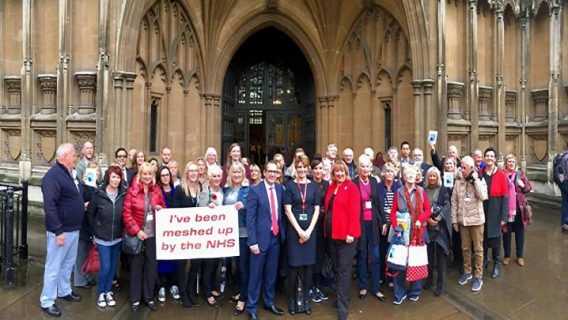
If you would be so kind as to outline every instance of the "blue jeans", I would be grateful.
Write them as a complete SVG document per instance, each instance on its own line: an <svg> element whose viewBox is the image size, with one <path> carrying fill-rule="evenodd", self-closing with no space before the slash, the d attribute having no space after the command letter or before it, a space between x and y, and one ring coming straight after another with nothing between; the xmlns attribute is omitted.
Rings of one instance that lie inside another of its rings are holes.
<svg viewBox="0 0 568 320"><path fill-rule="evenodd" d="M111 246L107 246L99 244L97 246L99 252L100 260L100 268L98 276L98 283L97 290L98 294L111 292L113 279L116 272L117 266L117 262L119 254L121 250L121 242L120 242Z"/></svg>
<svg viewBox="0 0 568 320"><path fill-rule="evenodd" d="M568 224L568 181L564 181L560 186L562 201L561 222L561 224Z"/></svg>
<svg viewBox="0 0 568 320"><path fill-rule="evenodd" d="M358 263L357 262L358 270L358 286L359 290L366 290L367 288L368 260L369 254L371 258L370 264L371 270L371 289L373 294L380 292L380 251L379 244L373 244L372 227L372 221L367 221L364 223L365 231L364 237L359 238Z"/></svg>
<svg viewBox="0 0 568 320"><path fill-rule="evenodd" d="M410 283L410 287L407 292L405 287L406 281L406 270L402 270L394 279L394 296L397 301L401 299L406 295L408 298L415 297L419 297L421 293L422 289L422 280L415 281Z"/></svg>
<svg viewBox="0 0 568 320"><path fill-rule="evenodd" d="M47 236L47 253L44 272L43 287L40 297L41 308L47 308L53 305L57 297L62 297L71 294L72 290L71 285L71 275L76 259L79 235L79 230L70 232L64 232L65 244L61 247L57 247L56 237L55 233L50 232L46 232Z"/></svg>

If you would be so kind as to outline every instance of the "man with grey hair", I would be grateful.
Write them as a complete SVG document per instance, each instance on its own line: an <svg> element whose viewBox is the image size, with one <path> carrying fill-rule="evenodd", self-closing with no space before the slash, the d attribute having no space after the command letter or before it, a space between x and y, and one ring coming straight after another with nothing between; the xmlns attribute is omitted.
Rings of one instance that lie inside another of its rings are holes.
<svg viewBox="0 0 568 320"><path fill-rule="evenodd" d="M349 171L349 176L352 180L355 176L357 167L354 162L354 153L352 149L351 148L347 148L343 150L342 160L346 163Z"/></svg>
<svg viewBox="0 0 568 320"><path fill-rule="evenodd" d="M415 166L419 167L422 173L422 177L424 177L423 181L422 186L424 186L426 179L426 174L428 170L431 166L428 164L424 162L424 156L423 152L420 148L416 147L412 152L412 156L414 163Z"/></svg>
<svg viewBox="0 0 568 320"><path fill-rule="evenodd" d="M449 157L454 159L457 167L460 167L461 165L460 159L458 154L458 150L456 146L454 145L449 145L447 153L445 157L441 159L437 153L435 146L435 144L431 143L430 143L432 163L436 167L442 172L444 172L444 166L445 160L448 156Z"/></svg>
<svg viewBox="0 0 568 320"><path fill-rule="evenodd" d="M76 172L78 180L83 180L86 169L90 163L88 162L96 161L94 157L94 147L92 141L84 141L81 151L83 158L79 161L75 167ZM102 181L102 175L99 168L99 180Z"/></svg>
<svg viewBox="0 0 568 320"><path fill-rule="evenodd" d="M331 179L331 171L336 160L337 154L338 149L336 144L329 144L327 147L326 152L326 156L322 160L326 174L325 173L324 180L325 180L329 182Z"/></svg>
<svg viewBox="0 0 568 320"><path fill-rule="evenodd" d="M472 154L473 159L475 163L476 170L479 171L480 169L484 169L486 165L486 163L483 159L483 154L482 150L476 148Z"/></svg>
<svg viewBox="0 0 568 320"><path fill-rule="evenodd" d="M482 202L488 198L487 186L484 179L480 179L475 169L474 162L471 157L467 156L461 160L462 175L455 181L451 202L451 220L454 231L460 232L464 272L457 283L464 285L475 277L471 290L475 292L481 290L483 283L482 279L483 273L483 247L485 216ZM475 257L475 266L474 273L472 276L471 253L472 244Z"/></svg>
<svg viewBox="0 0 568 320"><path fill-rule="evenodd" d="M64 143L56 151L57 161L48 171L42 180L41 188L43 195L43 201L45 216L45 223L47 239L47 253L44 274L43 287L40 297L41 309L50 316L61 317L61 312L55 304L55 299L59 298L73 302L81 301L81 297L72 291L70 279L77 252L79 233L84 215L84 202L78 185L73 177L73 171L76 154L74 144Z"/></svg>

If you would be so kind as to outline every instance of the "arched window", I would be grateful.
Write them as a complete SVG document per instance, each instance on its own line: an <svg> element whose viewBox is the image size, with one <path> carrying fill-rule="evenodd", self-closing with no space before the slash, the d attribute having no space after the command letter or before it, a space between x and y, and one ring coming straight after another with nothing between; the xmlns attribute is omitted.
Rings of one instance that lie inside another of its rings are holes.
<svg viewBox="0 0 568 320"><path fill-rule="evenodd" d="M267 105L271 106L286 105L298 105L297 92L295 86L294 73L288 68L284 67L277 63L273 64L261 62L249 67L240 75L236 89L237 103L240 105Z"/></svg>

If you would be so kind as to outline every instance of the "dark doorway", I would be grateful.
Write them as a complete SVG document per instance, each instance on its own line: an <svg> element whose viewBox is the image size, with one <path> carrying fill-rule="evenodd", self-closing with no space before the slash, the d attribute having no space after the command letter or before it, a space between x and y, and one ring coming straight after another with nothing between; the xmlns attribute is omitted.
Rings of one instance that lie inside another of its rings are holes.
<svg viewBox="0 0 568 320"><path fill-rule="evenodd" d="M297 45L286 35L277 29L270 27L258 32L245 41L233 57L224 80L222 114L222 153L225 160L227 148L236 141L243 147L243 156L248 157L252 162L262 165L277 152L283 153L287 159L296 147L301 147L311 156L315 150L315 120L313 75L304 55Z"/></svg>

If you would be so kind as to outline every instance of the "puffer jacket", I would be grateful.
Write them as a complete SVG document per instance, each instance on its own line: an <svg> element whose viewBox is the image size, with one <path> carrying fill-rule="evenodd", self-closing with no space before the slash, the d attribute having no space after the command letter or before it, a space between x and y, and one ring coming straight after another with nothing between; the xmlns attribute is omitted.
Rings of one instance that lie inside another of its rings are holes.
<svg viewBox="0 0 568 320"><path fill-rule="evenodd" d="M144 191L142 182L138 182L133 180L132 184L128 189L124 200L123 211L123 223L126 230L130 235L134 235L140 231L144 222L145 214ZM160 189L156 184L152 184L149 186L150 202L150 210L155 213L155 207L158 205L165 209L165 203Z"/></svg>
<svg viewBox="0 0 568 320"><path fill-rule="evenodd" d="M454 188L451 203L451 218L452 224L457 223L464 226L472 226L483 225L485 222L485 218L483 206L483 201L488 199L487 188L485 181L477 179L472 183L467 181L463 178L459 178L454 184ZM469 199L467 202L465 198Z"/></svg>
<svg viewBox="0 0 568 320"><path fill-rule="evenodd" d="M87 215L93 233L96 238L106 241L113 241L122 237L122 233L123 227L122 223L123 207L123 202L125 195L125 190L122 188L118 188L118 193L115 201L113 204L106 191L106 187L104 186L95 192L89 203L87 211Z"/></svg>

